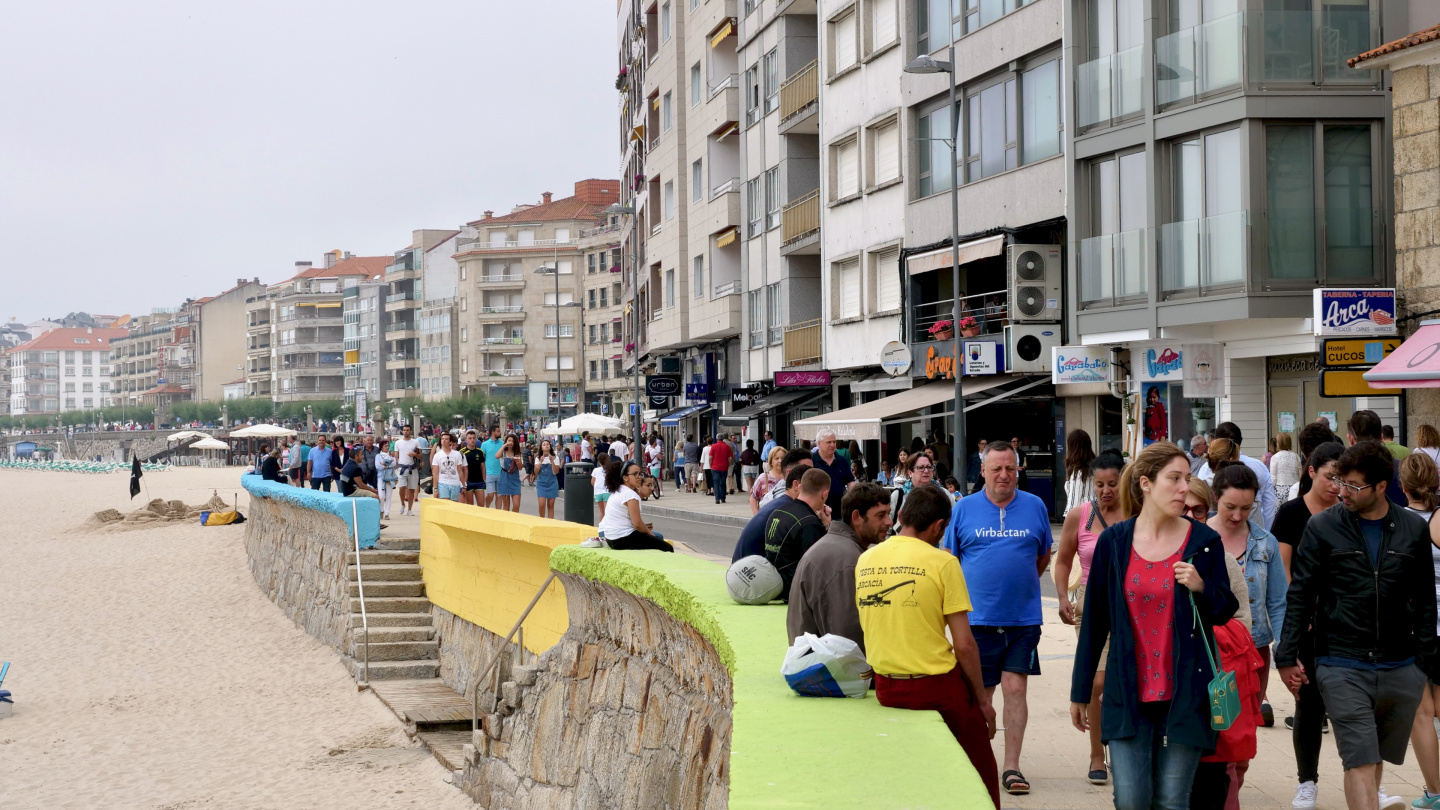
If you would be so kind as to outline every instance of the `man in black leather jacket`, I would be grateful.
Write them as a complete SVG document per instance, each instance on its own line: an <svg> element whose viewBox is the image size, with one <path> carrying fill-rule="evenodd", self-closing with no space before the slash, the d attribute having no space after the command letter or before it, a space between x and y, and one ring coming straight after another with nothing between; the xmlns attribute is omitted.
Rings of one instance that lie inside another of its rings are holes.
<svg viewBox="0 0 1440 810"><path fill-rule="evenodd" d="M1349 807L1374 807L1384 761L1402 765L1414 715L1428 677L1440 681L1436 642L1436 599L1428 527L1422 518L1386 499L1386 487L1393 474L1393 458L1379 442L1363 441L1348 449L1336 463L1343 502L1311 517L1295 553L1284 628L1274 657L1283 682L1294 692L1312 676L1317 681L1336 734L1336 741L1345 771L1345 790ZM1296 661L1301 634L1313 632L1317 672L1307 673Z"/></svg>

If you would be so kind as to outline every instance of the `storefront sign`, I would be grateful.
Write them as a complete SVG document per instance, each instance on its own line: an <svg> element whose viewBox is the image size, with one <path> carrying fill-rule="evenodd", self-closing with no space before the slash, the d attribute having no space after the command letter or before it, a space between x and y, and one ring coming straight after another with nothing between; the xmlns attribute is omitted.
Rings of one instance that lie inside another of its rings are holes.
<svg viewBox="0 0 1440 810"><path fill-rule="evenodd" d="M363 390L356 390L354 397L355 411L356 420L364 420L368 418L367 396L367 392Z"/></svg>
<svg viewBox="0 0 1440 810"><path fill-rule="evenodd" d="M883 370L892 377L906 374L910 369L912 365L909 347L899 341L891 341L885 345L881 353L881 365Z"/></svg>
<svg viewBox="0 0 1440 810"><path fill-rule="evenodd" d="M1360 335L1393 335L1396 331L1396 305L1394 288L1322 289L1313 290L1313 318L1315 334L1319 336Z"/></svg>
<svg viewBox="0 0 1440 810"><path fill-rule="evenodd" d="M1338 421L1337 412L1331 411L1319 411L1316 418L1326 420L1332 432L1338 429Z"/></svg>
<svg viewBox="0 0 1440 810"><path fill-rule="evenodd" d="M1052 350L1052 384L1058 384L1106 382L1109 378L1110 368L1110 350L1106 347L1070 346L1054 346Z"/></svg>
<svg viewBox="0 0 1440 810"><path fill-rule="evenodd" d="M1325 367L1337 367L1371 365L1378 363L1398 348L1401 342L1399 337L1373 340L1353 339L1329 339L1322 341L1321 355Z"/></svg>
<svg viewBox="0 0 1440 810"><path fill-rule="evenodd" d="M709 386L704 383L693 383L685 385L685 395L688 400L695 401L707 401L709 394Z"/></svg>
<svg viewBox="0 0 1440 810"><path fill-rule="evenodd" d="M1179 382L1184 378L1184 370L1182 346L1178 344L1162 344L1132 349L1132 364L1140 381Z"/></svg>
<svg viewBox="0 0 1440 810"><path fill-rule="evenodd" d="M1272 375L1277 374L1312 373L1318 371L1320 367L1318 355L1312 354L1291 355L1271 357L1267 359L1267 372Z"/></svg>
<svg viewBox="0 0 1440 810"><path fill-rule="evenodd" d="M681 390L681 378L677 375L647 375L645 389L647 394L653 397L678 395Z"/></svg>
<svg viewBox="0 0 1440 810"><path fill-rule="evenodd" d="M1282 411L1277 414L1277 424L1278 432L1285 433L1289 433L1295 431L1296 414L1293 412L1288 412Z"/></svg>
<svg viewBox="0 0 1440 810"><path fill-rule="evenodd" d="M747 387L737 387L731 389L731 399L732 411L749 407L757 401L760 395L760 390L758 386L751 386Z"/></svg>
<svg viewBox="0 0 1440 810"><path fill-rule="evenodd" d="M963 342L962 349L965 357L963 375L994 375L1000 373L999 363L997 359L997 343L985 341Z"/></svg>
<svg viewBox="0 0 1440 810"><path fill-rule="evenodd" d="M1393 396L1401 394L1403 389L1374 387L1362 377L1365 369L1327 369L1320 372L1320 397Z"/></svg>
<svg viewBox="0 0 1440 810"><path fill-rule="evenodd" d="M1224 395L1224 384L1221 366L1223 361L1223 345L1214 343L1195 343L1182 346L1184 393L1185 398L1206 399L1215 399Z"/></svg>
<svg viewBox="0 0 1440 810"><path fill-rule="evenodd" d="M828 387L831 383L831 371L826 370L822 371L781 371L775 373L774 381L775 387Z"/></svg>
<svg viewBox="0 0 1440 810"><path fill-rule="evenodd" d="M954 379L955 361L953 356L948 350L948 346L943 349L937 349L937 344L930 344L926 349L924 372L925 376L930 379Z"/></svg>
<svg viewBox="0 0 1440 810"><path fill-rule="evenodd" d="M648 399L648 403L652 408L659 409L663 409L667 407L669 403L669 397L664 395L651 395Z"/></svg>

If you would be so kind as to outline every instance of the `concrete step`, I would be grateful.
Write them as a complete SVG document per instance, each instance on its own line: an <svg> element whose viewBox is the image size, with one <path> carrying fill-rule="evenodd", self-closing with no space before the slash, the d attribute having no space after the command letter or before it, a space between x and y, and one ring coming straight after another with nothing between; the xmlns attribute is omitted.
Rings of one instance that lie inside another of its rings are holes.
<svg viewBox="0 0 1440 810"><path fill-rule="evenodd" d="M434 638L435 628L428 626L376 626L372 624L369 629L370 643L413 642L429 641ZM363 628L357 625L352 632L352 637L358 644L363 637Z"/></svg>
<svg viewBox="0 0 1440 810"><path fill-rule="evenodd" d="M382 537L377 543L377 549L381 550L398 551L418 551L420 547L420 541L418 538L410 539L404 539L386 538Z"/></svg>
<svg viewBox="0 0 1440 810"><path fill-rule="evenodd" d="M369 626L373 630L378 627L400 627L411 628L422 627L431 628L433 624L433 618L428 606L421 612L402 612L388 613L382 612L373 604L375 600L371 598L367 617ZM362 628L362 617L357 606L351 616L351 628Z"/></svg>
<svg viewBox="0 0 1440 810"><path fill-rule="evenodd" d="M412 641L376 642L372 634L369 656L371 662L382 661L401 661L434 659L438 657L438 644L434 641ZM363 660L363 644L359 635L352 635L351 656L357 660Z"/></svg>
<svg viewBox="0 0 1440 810"><path fill-rule="evenodd" d="M418 564L394 564L372 565L367 561L361 568L351 564L348 568L349 572L349 578L352 582L357 581L358 576L363 573L364 581L368 584L372 582L421 582L423 570Z"/></svg>
<svg viewBox="0 0 1440 810"><path fill-rule="evenodd" d="M382 597L367 593L366 599L365 610L371 615L387 613L428 613L431 605L430 600L423 596ZM351 612L358 616L361 611L361 600L352 597L350 601Z"/></svg>
<svg viewBox="0 0 1440 810"><path fill-rule="evenodd" d="M387 661L375 661L372 656L369 676L371 680L439 678L439 662L435 660ZM364 669L363 662L347 657L347 663L351 669L353 677L358 680L363 677Z"/></svg>
<svg viewBox="0 0 1440 810"><path fill-rule="evenodd" d="M374 582L366 580L364 584L364 594L366 598L381 597L424 597L424 582ZM349 595L353 598L360 596L360 583L352 580L349 584Z"/></svg>
<svg viewBox="0 0 1440 810"><path fill-rule="evenodd" d="M418 563L419 551L397 551L373 549L362 551L362 560L367 568L372 565L413 564ZM347 559L348 564L353 565L355 561L355 552L349 552Z"/></svg>

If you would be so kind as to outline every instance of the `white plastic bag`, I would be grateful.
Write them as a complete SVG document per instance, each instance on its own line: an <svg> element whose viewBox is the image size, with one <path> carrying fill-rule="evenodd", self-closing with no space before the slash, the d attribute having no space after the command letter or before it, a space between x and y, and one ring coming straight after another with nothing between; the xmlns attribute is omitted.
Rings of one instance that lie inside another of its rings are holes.
<svg viewBox="0 0 1440 810"><path fill-rule="evenodd" d="M851 697L862 698L866 696L872 671L857 643L849 639L833 634L818 637L809 632L797 637L786 655L780 672L790 686L798 695L818 697Z"/></svg>

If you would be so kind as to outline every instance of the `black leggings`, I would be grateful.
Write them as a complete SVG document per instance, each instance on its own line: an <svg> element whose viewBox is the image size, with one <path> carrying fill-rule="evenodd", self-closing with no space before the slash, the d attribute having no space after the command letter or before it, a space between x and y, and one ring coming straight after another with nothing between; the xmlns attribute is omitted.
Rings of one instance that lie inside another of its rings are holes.
<svg viewBox="0 0 1440 810"><path fill-rule="evenodd" d="M1228 799L1230 781L1228 771L1229 762L1200 762L1195 773L1190 799L1190 810L1223 810Z"/></svg>
<svg viewBox="0 0 1440 810"><path fill-rule="evenodd" d="M1309 682L1301 686L1297 697L1292 738L1299 782L1318 782L1318 767L1325 716L1325 707L1316 678L1314 643L1312 633L1306 633L1300 640L1297 658L1303 666Z"/></svg>
<svg viewBox="0 0 1440 810"><path fill-rule="evenodd" d="M610 548L617 550L658 550L668 552L674 552L673 546L656 535L636 531L623 537L608 541Z"/></svg>

